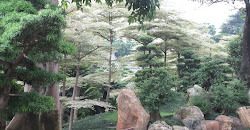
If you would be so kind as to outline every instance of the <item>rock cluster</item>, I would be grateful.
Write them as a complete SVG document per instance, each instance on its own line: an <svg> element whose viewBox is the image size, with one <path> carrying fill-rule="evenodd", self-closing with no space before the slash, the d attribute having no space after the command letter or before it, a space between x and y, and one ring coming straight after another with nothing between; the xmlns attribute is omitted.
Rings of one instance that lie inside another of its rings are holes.
<svg viewBox="0 0 250 130"><path fill-rule="evenodd" d="M179 126L175 126L171 127L166 122L162 121L157 121L149 126L148 130L245 130L250 127L250 110L246 107L239 107L236 112L240 118L223 115L219 115L215 120L205 120L202 111L198 107L194 106L190 106L188 107L179 109L174 116L176 118L182 122L186 127ZM116 126L117 130L147 130L147 126L150 119L150 116L145 110L141 104L140 100L138 99L133 91L127 89L123 89L119 94L117 99L118 109L118 121Z"/></svg>

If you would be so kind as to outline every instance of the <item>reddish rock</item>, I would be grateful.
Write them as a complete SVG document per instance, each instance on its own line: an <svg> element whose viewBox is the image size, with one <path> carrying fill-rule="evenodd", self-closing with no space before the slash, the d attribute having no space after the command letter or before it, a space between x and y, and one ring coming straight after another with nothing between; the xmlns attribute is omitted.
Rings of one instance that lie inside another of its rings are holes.
<svg viewBox="0 0 250 130"><path fill-rule="evenodd" d="M220 130L231 130L232 128L233 119L230 118L230 117L223 115L219 115L221 116L216 117L216 121L220 122L219 123Z"/></svg>
<svg viewBox="0 0 250 130"><path fill-rule="evenodd" d="M245 126L245 127L250 128L250 109L248 109L245 107L242 107L238 108L236 112L238 115L240 119L243 123Z"/></svg>
<svg viewBox="0 0 250 130"><path fill-rule="evenodd" d="M133 130L131 129L138 130L146 130L147 128L148 123L150 119L150 116L145 110L141 104L140 100L138 99L133 91L127 89L123 89L119 94L117 99L118 109L118 116L117 127L116 125L117 130L125 130L123 129L129 130Z"/></svg>
<svg viewBox="0 0 250 130"><path fill-rule="evenodd" d="M219 130L219 122L214 120L206 120L202 123L205 125L206 130Z"/></svg>

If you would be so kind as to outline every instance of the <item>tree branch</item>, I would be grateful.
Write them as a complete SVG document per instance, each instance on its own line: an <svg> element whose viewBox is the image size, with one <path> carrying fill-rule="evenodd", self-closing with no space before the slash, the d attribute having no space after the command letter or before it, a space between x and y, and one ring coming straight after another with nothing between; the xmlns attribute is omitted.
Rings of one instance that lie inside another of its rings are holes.
<svg viewBox="0 0 250 130"><path fill-rule="evenodd" d="M0 64L1 64L9 66L11 63L12 62L8 62L6 61L0 60Z"/></svg>
<svg viewBox="0 0 250 130"><path fill-rule="evenodd" d="M97 47L87 53L81 57L79 58L81 59L85 57L98 49L102 47L103 46L97 46Z"/></svg>
<svg viewBox="0 0 250 130"><path fill-rule="evenodd" d="M94 32L95 34L107 40L108 41L110 41L110 39L106 37L99 32Z"/></svg>
<svg viewBox="0 0 250 130"><path fill-rule="evenodd" d="M19 94L8 94L8 96L22 96Z"/></svg>
<svg viewBox="0 0 250 130"><path fill-rule="evenodd" d="M28 47L23 49L23 50L17 57L17 58L12 61L12 69L14 69L21 63L23 59L26 55L27 54L31 51L31 50L36 44L33 43L35 42L37 35L45 28L42 27L36 31L33 36L30 42L28 43L30 43ZM43 26L45 26L44 24Z"/></svg>

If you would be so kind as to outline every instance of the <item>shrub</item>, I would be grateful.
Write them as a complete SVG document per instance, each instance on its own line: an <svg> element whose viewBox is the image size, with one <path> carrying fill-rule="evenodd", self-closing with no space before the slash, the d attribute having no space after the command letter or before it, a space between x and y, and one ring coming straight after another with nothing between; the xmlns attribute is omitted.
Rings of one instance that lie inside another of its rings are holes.
<svg viewBox="0 0 250 130"><path fill-rule="evenodd" d="M210 99L208 96L200 95L196 95L198 96L194 96L190 97L189 103L191 106L195 106L199 107L201 111L205 114L211 111L213 107L212 106Z"/></svg>
<svg viewBox="0 0 250 130"><path fill-rule="evenodd" d="M242 81L237 79L232 80L229 84L229 88L230 87L233 89L234 95L236 102L243 104L248 102L248 92L246 88L246 84Z"/></svg>
<svg viewBox="0 0 250 130"><path fill-rule="evenodd" d="M212 91L213 93L212 98L212 102L213 106L221 112L223 113L225 112L229 112L236 109L238 106L238 102L237 104L236 97L234 95L234 90L230 87L228 87L224 85L214 85L216 86L212 86Z"/></svg>

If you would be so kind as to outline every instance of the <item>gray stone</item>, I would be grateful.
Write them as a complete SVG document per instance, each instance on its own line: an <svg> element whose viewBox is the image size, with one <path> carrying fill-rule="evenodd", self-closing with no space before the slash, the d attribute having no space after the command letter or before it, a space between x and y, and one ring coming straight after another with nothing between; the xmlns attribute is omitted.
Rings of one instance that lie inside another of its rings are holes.
<svg viewBox="0 0 250 130"><path fill-rule="evenodd" d="M172 130L172 127L167 124L166 122L162 121L157 121L155 122L149 126L148 130Z"/></svg>

